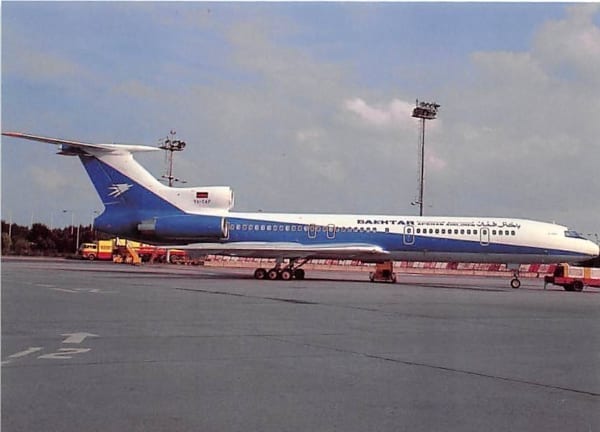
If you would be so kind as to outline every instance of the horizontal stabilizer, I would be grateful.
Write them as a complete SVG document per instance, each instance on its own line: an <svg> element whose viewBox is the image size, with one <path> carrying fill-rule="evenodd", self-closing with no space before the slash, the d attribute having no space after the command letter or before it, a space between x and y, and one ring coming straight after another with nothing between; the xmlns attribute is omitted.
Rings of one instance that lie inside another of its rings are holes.
<svg viewBox="0 0 600 432"><path fill-rule="evenodd" d="M101 152L134 152L155 151L160 150L160 148L142 145L120 144L95 144L76 141L45 137L15 132L3 132L2 135L10 137L24 139L58 145L61 145L63 154L73 154L72 150L87 151L92 151L92 153Z"/></svg>

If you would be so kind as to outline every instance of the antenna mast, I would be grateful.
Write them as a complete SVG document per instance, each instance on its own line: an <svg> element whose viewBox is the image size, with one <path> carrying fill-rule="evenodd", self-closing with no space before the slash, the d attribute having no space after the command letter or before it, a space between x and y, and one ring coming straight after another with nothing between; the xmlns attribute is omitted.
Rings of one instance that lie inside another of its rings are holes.
<svg viewBox="0 0 600 432"><path fill-rule="evenodd" d="M186 181L177 178L173 176L173 156L174 152L179 151L183 151L186 146L186 142L181 140L175 139L176 131L172 129L167 137L159 140L159 148L165 150L167 158L167 170L166 174L162 176L162 179L166 179L169 187L172 187L174 182L186 183Z"/></svg>

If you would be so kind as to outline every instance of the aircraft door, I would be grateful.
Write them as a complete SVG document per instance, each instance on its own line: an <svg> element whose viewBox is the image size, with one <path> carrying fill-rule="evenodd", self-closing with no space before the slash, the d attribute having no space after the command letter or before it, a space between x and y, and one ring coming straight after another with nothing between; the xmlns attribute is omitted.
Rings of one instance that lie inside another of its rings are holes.
<svg viewBox="0 0 600 432"><path fill-rule="evenodd" d="M404 228L403 243L406 245L413 245L415 241L414 230L414 226L410 225L405 225Z"/></svg>
<svg viewBox="0 0 600 432"><path fill-rule="evenodd" d="M312 239L316 238L316 225L314 224L310 224L308 228L308 236L311 240Z"/></svg>
<svg viewBox="0 0 600 432"><path fill-rule="evenodd" d="M483 246L488 246L490 241L490 235L489 228L481 228L480 231L480 244Z"/></svg>
<svg viewBox="0 0 600 432"><path fill-rule="evenodd" d="M230 231L234 229L234 225L229 223L226 219L223 219L223 235L222 239L225 240L229 240L230 232Z"/></svg>
<svg viewBox="0 0 600 432"><path fill-rule="evenodd" d="M336 232L336 228L334 224L329 224L327 227L327 232L326 230L327 238L328 239L334 239L335 237Z"/></svg>

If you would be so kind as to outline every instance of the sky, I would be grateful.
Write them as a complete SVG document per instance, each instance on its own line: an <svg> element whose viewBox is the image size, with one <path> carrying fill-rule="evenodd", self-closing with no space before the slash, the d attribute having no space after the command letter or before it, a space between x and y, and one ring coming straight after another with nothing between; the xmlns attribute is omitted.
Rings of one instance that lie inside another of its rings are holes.
<svg viewBox="0 0 600 432"><path fill-rule="evenodd" d="M236 191L236 211L256 211L417 215L419 210L412 203L418 196L419 122L410 115L417 99L441 104L437 119L426 122L424 215L520 217L564 224L585 234L600 233L600 6L596 4L519 3L310 3L2 2L2 7L2 129L84 141L155 145L172 130L188 144L184 152L175 155L174 172L189 185L228 185ZM77 158L58 157L54 146L2 137L2 218L26 225L32 221L60 227L74 222L88 224L103 207ZM158 178L165 172L165 157L159 153L137 157Z"/></svg>

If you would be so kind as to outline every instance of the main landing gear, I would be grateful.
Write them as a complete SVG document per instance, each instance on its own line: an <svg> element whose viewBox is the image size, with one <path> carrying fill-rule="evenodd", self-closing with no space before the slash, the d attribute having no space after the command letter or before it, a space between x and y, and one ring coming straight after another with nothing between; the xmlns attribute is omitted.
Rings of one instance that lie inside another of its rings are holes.
<svg viewBox="0 0 600 432"><path fill-rule="evenodd" d="M257 268L254 273L254 278L260 280L283 280L287 281L292 279L303 280L305 277L305 270L299 268L308 262L308 259L301 260L291 259L288 265L283 266L283 260L278 260L275 267L269 270L262 268Z"/></svg>

